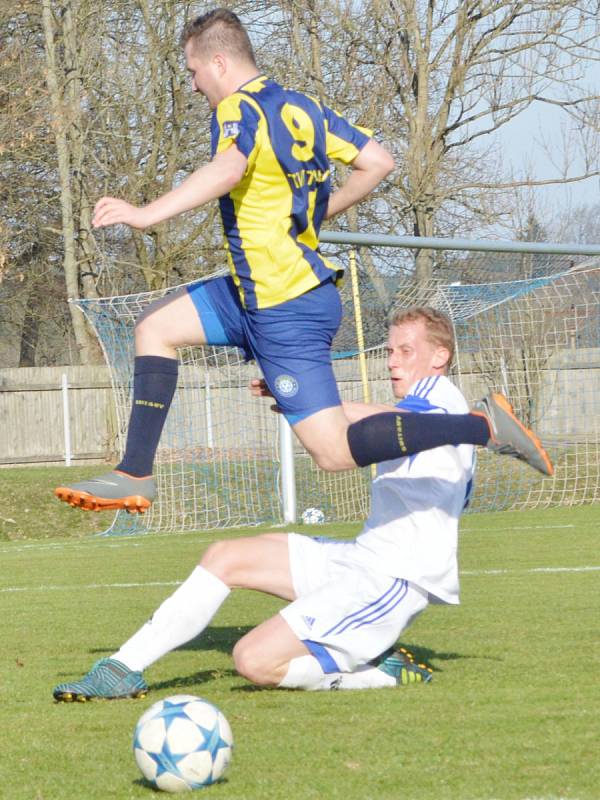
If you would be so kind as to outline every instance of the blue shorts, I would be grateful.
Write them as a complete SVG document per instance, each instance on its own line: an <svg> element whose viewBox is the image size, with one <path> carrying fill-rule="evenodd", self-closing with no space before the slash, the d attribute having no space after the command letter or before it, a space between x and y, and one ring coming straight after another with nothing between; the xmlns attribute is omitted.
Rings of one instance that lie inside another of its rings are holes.
<svg viewBox="0 0 600 800"><path fill-rule="evenodd" d="M243 350L247 360L255 359L277 404L292 425L323 409L340 405L341 401L331 363L331 344L341 322L342 308L339 294L333 282L329 281L298 297L273 307L255 310L244 309L231 275L194 283L187 288L197 310L209 345L223 345L236 346Z"/></svg>

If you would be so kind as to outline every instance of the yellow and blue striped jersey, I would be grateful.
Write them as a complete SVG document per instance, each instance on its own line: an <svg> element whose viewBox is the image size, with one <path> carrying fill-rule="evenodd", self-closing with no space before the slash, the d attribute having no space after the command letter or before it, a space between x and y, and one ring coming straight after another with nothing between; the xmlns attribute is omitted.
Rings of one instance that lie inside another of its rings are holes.
<svg viewBox="0 0 600 800"><path fill-rule="evenodd" d="M296 297L338 274L339 268L320 255L318 237L331 189L330 159L350 164L370 138L370 131L352 124L317 100L305 94L285 88L263 75L245 84L233 94L221 101L213 114L211 129L212 155L227 149L234 142L248 160L246 173L239 184L219 200L230 267L243 304L248 309L268 308Z"/></svg>

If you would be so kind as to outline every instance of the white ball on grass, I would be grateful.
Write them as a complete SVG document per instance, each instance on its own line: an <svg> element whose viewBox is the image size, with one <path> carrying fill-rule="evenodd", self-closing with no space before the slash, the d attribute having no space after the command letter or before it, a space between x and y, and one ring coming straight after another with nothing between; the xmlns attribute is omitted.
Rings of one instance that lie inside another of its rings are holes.
<svg viewBox="0 0 600 800"><path fill-rule="evenodd" d="M221 778L231 758L233 738L228 721L217 707L202 698L189 695L176 695L157 702L140 717L135 729L133 747L136 762L144 777L156 788L173 793L187 791L209 785Z"/></svg>

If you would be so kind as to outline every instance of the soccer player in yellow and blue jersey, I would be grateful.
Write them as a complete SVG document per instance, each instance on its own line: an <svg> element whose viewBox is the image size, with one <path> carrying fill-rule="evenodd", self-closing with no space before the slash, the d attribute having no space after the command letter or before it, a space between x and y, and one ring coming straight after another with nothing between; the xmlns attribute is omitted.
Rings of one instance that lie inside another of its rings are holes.
<svg viewBox="0 0 600 800"><path fill-rule="evenodd" d="M353 125L315 99L284 87L260 74L246 83L219 103L212 118L212 158L234 148L246 158L246 171L235 187L219 199L231 277L201 282L189 290L211 344L236 344L256 359L292 425L324 408L339 406L339 397L330 366L330 346L341 319L341 305L335 286L341 271L319 252L318 234L328 209L331 181L330 158L351 164L370 141L370 132ZM382 163L387 157L383 148L371 143Z"/></svg>
<svg viewBox="0 0 600 800"><path fill-rule="evenodd" d="M331 364L330 348L341 319L341 305L336 286L340 271L319 252L320 224L365 198L393 169L393 158L365 129L353 124L311 96L285 88L259 73L248 34L235 13L218 8L195 19L184 31L182 42L193 90L205 96L212 111L212 159L175 188L142 208L116 198L104 197L96 205L93 223L96 228L119 223L143 229L219 198L231 276L198 282L151 305L138 319L135 336L134 396L125 454L117 469L98 478L56 488L58 498L85 509L146 510L154 499L153 459L177 383L177 347L196 345L236 345L259 364L270 393L317 464L327 470L341 470L395 458L446 444L480 444L524 458L546 474L552 466L536 438L515 420L506 401L478 413L423 420L418 414L379 413L351 425L342 408ZM331 160L352 166L348 179L335 191L331 191ZM499 437L499 418L508 427L510 442Z"/></svg>
<svg viewBox="0 0 600 800"><path fill-rule="evenodd" d="M269 308L293 299L337 277L339 268L325 259L319 251L318 233L327 211L331 182L330 158L351 164L370 139L370 133L349 123L315 99L296 91L286 89L263 75L243 84L234 94L220 102L212 118L212 156L224 152L234 145L247 159L246 171L240 182L219 200L231 269L244 309L251 310Z"/></svg>

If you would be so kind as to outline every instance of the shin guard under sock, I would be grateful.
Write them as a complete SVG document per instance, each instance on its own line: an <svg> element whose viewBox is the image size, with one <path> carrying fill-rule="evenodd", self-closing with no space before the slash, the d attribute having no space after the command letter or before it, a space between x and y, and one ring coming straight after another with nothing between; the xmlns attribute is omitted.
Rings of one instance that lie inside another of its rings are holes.
<svg viewBox="0 0 600 800"><path fill-rule="evenodd" d="M128 431L125 454L117 469L136 477L144 477L152 474L154 457L166 418L168 414L177 382L178 360L157 356L137 356L134 363L134 396Z"/></svg>
<svg viewBox="0 0 600 800"><path fill-rule="evenodd" d="M348 441L351 453L357 465L361 467L414 454L426 450L446 445L468 444L485 446L491 437L487 421L482 415L474 414L451 415L447 414L428 414L385 412L366 417L350 425L348 429Z"/></svg>

